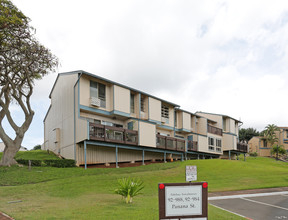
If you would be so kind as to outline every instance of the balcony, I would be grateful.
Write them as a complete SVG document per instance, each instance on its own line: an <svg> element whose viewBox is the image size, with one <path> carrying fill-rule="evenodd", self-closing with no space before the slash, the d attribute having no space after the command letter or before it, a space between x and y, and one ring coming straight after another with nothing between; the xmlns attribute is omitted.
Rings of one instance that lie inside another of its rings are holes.
<svg viewBox="0 0 288 220"><path fill-rule="evenodd" d="M248 145L246 143L242 143L238 142L237 145L237 151L246 152L248 152Z"/></svg>
<svg viewBox="0 0 288 220"><path fill-rule="evenodd" d="M188 141L188 149L186 150L191 151L198 151L198 145L197 141Z"/></svg>
<svg viewBox="0 0 288 220"><path fill-rule="evenodd" d="M171 137L164 136L160 135L157 134L157 148L165 149L169 150L184 151L185 151L185 140L175 138Z"/></svg>
<svg viewBox="0 0 288 220"><path fill-rule="evenodd" d="M89 136L90 140L95 140L109 142L121 143L122 144L137 145L138 143L138 132L133 130L125 129L117 127L107 126L93 123L89 123Z"/></svg>
<svg viewBox="0 0 288 220"><path fill-rule="evenodd" d="M218 128L208 124L207 128L207 132L210 133L217 135L222 136L222 129Z"/></svg>

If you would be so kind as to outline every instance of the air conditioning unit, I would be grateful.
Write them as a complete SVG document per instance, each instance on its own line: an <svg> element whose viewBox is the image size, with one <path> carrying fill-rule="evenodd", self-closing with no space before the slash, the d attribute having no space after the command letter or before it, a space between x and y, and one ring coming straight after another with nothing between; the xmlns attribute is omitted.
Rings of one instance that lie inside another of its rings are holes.
<svg viewBox="0 0 288 220"><path fill-rule="evenodd" d="M100 99L95 97L91 97L90 99L90 103L91 105L96 107L100 107L101 100Z"/></svg>
<svg viewBox="0 0 288 220"><path fill-rule="evenodd" d="M162 123L166 123L166 118L162 117L161 116L161 121Z"/></svg>

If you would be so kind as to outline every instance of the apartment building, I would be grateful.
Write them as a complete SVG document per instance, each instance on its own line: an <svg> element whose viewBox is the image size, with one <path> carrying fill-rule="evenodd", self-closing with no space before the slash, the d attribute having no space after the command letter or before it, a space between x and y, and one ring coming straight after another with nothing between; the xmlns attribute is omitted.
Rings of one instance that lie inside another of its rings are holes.
<svg viewBox="0 0 288 220"><path fill-rule="evenodd" d="M272 147L270 143L264 138L259 136L254 136L256 137L251 138L248 143L249 152L258 152L256 153L260 156L271 156L271 151ZM278 127L279 129L280 130L275 132L276 136L278 139L278 143L276 143L274 144L282 145L287 152L288 150L288 127Z"/></svg>
<svg viewBox="0 0 288 220"><path fill-rule="evenodd" d="M43 149L49 149L65 158L76 159L77 165L102 164L114 164L118 167L121 162L131 162L142 161L143 165L147 160L163 160L201 158L218 158L225 153L225 145L222 145L224 138L222 128L212 116L200 113L194 114L181 109L178 105L143 92L84 71L73 71L75 72L59 73L50 94L51 104L44 120L44 140ZM235 144L237 138L239 121L234 120Z"/></svg>

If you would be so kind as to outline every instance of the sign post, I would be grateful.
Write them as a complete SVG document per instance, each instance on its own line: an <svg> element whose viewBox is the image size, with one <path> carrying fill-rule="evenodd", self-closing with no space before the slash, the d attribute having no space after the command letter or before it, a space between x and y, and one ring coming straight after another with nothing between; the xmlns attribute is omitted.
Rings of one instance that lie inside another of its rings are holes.
<svg viewBox="0 0 288 220"><path fill-rule="evenodd" d="M197 181L197 166L186 166L186 182Z"/></svg>
<svg viewBox="0 0 288 220"><path fill-rule="evenodd" d="M159 206L159 220L170 219L184 219L207 220L208 212L207 213L208 207L207 208L208 203L208 186L207 182L199 182L195 183L164 183L158 184Z"/></svg>

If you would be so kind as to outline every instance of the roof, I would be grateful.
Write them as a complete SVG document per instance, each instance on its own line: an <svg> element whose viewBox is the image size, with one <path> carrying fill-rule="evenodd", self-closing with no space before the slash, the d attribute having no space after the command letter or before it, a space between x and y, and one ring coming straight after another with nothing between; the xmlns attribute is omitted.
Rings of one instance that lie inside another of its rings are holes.
<svg viewBox="0 0 288 220"><path fill-rule="evenodd" d="M243 123L242 121L238 120L227 115L212 113L205 112L199 111L198 111L194 114L200 113L214 115L216 115L224 117L230 118L238 122Z"/></svg>
<svg viewBox="0 0 288 220"><path fill-rule="evenodd" d="M101 80L115 85L120 86L138 93L140 93L164 102L168 104L172 105L175 107L180 107L180 106L174 103L159 98L144 92L127 86L113 81L99 76L82 70L79 70L75 71L59 73L56 79L49 95L49 98L51 98L51 95L53 91L59 77L60 76L65 75L78 74L80 78L82 74Z"/></svg>
<svg viewBox="0 0 288 220"><path fill-rule="evenodd" d="M287 129L288 131L288 127L278 127L281 129Z"/></svg>

